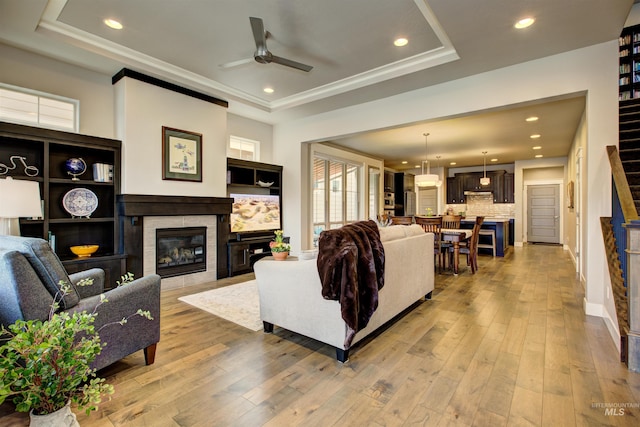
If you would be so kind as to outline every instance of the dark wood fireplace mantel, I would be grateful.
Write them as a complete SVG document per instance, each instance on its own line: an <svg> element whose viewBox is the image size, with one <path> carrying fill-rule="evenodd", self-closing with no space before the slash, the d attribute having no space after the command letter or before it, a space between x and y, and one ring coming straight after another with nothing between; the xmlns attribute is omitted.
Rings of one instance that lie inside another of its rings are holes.
<svg viewBox="0 0 640 427"><path fill-rule="evenodd" d="M216 275L218 279L228 277L227 246L230 229L229 223L233 199L216 197L176 196L142 195L125 194L117 196L117 203L120 221L120 230L122 238L120 251L127 254L127 271L133 273L135 277L141 277L143 273L143 217L149 216L217 215L216 237L217 257Z"/></svg>

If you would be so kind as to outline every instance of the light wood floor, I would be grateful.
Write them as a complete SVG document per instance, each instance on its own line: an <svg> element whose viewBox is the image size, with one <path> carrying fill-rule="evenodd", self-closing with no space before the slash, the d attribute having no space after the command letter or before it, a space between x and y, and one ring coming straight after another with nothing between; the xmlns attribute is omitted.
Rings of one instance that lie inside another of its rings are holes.
<svg viewBox="0 0 640 427"><path fill-rule="evenodd" d="M102 372L116 388L115 396L89 417L78 414L82 427L143 426L335 426L468 425L488 426L513 425L568 426L640 425L640 374L630 373L618 360L618 355L602 319L583 315L583 290L575 278L574 268L567 254L559 247L534 245L511 249L505 258L479 257L479 272L475 276L465 269L459 276L437 275L433 300L421 304L365 346L354 348L349 362L343 365L336 361L333 348L276 328L274 335L253 332L177 301L178 296L204 290L207 286L162 292L162 336L154 366L144 367L142 351ZM13 414L6 404L0 408L0 426L20 426L28 424L25 414ZM247 275L215 282L219 286L253 278ZM615 406L615 411L605 415L605 405Z"/></svg>

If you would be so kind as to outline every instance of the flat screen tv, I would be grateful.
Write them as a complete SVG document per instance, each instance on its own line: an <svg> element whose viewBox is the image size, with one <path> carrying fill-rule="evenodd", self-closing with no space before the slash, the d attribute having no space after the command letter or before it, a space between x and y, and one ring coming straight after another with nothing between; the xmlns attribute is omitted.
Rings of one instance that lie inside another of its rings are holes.
<svg viewBox="0 0 640 427"><path fill-rule="evenodd" d="M233 198L232 212L230 217L231 227L231 232L236 233L247 233L276 230L281 228L280 201L280 197L276 195L242 194L230 194L229 197Z"/></svg>

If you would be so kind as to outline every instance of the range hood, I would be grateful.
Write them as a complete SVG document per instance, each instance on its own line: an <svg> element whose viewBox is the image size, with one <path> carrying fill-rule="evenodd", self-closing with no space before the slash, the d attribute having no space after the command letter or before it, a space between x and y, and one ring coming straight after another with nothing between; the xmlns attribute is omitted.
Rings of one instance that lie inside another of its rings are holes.
<svg viewBox="0 0 640 427"><path fill-rule="evenodd" d="M474 196L491 196L494 194L490 191L464 191L464 195L467 196L471 195Z"/></svg>

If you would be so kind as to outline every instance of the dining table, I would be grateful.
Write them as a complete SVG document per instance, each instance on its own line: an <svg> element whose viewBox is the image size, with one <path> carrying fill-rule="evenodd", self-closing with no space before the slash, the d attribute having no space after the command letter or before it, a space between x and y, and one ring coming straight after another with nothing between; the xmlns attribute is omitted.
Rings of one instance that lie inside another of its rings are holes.
<svg viewBox="0 0 640 427"><path fill-rule="evenodd" d="M451 229L441 228L441 240L452 243L453 249L453 274L457 276L459 269L459 255L460 243L469 239L472 235L472 230L464 229Z"/></svg>

